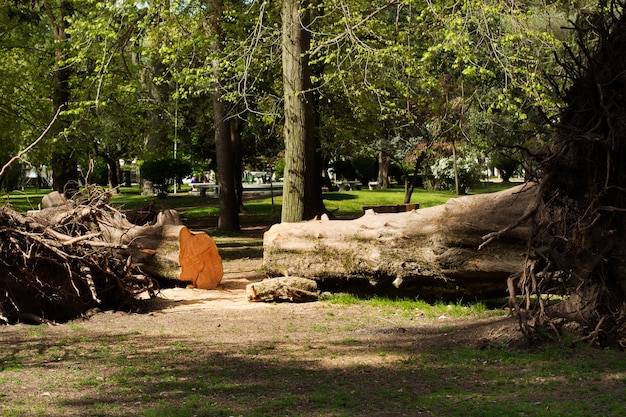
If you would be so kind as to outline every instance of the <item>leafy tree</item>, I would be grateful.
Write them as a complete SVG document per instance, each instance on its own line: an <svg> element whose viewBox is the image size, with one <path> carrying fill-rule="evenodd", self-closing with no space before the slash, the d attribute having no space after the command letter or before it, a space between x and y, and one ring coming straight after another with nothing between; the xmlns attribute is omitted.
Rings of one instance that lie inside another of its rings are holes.
<svg viewBox="0 0 626 417"><path fill-rule="evenodd" d="M456 164L452 161L452 157L444 157L438 159L430 168L427 177L429 183L428 188L439 190L454 190L458 187L461 191L464 195L483 178L481 166L474 158L458 158Z"/></svg>
<svg viewBox="0 0 626 417"><path fill-rule="evenodd" d="M159 190L159 195L163 196L167 194L176 181L190 174L192 171L191 165L187 162L178 159L168 158L166 159L152 159L144 161L141 165L141 175L145 178L151 181L157 190Z"/></svg>
<svg viewBox="0 0 626 417"><path fill-rule="evenodd" d="M49 9L53 11L62 10L61 5L49 2L41 2L36 5L24 2L1 2L0 7L0 74L3 81L0 85L0 96L12 98L5 100L0 105L0 140L5 160L16 154L19 149L27 146L42 132L55 113L51 100L54 89L53 81L61 74L54 69L55 51L53 37L45 12ZM65 138L62 134L55 137L51 137L41 144L40 148L32 151L25 156L36 164L50 164L52 160L51 155L67 152L63 145ZM67 119L57 123L56 132L60 133L67 124ZM65 180L57 177L56 183L62 190ZM61 101L56 93L54 96L57 104ZM61 89L61 85L57 84L57 92ZM60 176L62 170L56 170ZM75 165L72 173L76 174ZM58 52L62 52L59 45Z"/></svg>
<svg viewBox="0 0 626 417"><path fill-rule="evenodd" d="M63 108L68 109L73 99L70 81L73 69L67 65L68 53L68 30L71 18L75 11L75 3L70 0L42 0L40 11L46 18L53 41L54 64L52 68L52 105L54 109ZM77 191L78 183L77 158L75 147L78 142L69 130L72 120L71 114L64 112L55 127L56 133L55 141L51 151L51 164L53 172L53 188L57 191L71 195Z"/></svg>

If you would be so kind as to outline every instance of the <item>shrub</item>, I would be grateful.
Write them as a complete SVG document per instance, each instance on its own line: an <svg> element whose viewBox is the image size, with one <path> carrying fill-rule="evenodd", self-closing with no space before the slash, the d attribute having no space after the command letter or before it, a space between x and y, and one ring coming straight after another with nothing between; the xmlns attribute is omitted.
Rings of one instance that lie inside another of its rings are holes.
<svg viewBox="0 0 626 417"><path fill-rule="evenodd" d="M439 190L455 190L455 181L453 157L444 157L437 160L434 164L430 166L430 172L427 176L426 184L428 189ZM479 183L483 176L481 169L480 164L471 158L457 158L457 166L459 182L459 189L461 193L467 193L471 187Z"/></svg>
<svg viewBox="0 0 626 417"><path fill-rule="evenodd" d="M494 153L491 157L489 167L499 169L501 178L504 182L508 182L510 179L520 167L520 162L517 160L507 155L500 153Z"/></svg>
<svg viewBox="0 0 626 417"><path fill-rule="evenodd" d="M166 159L153 159L144 161L141 167L141 174L143 178L152 182L154 187L159 191L159 194L166 194L171 186L178 180L192 173L192 168L190 163L182 160L168 158Z"/></svg>

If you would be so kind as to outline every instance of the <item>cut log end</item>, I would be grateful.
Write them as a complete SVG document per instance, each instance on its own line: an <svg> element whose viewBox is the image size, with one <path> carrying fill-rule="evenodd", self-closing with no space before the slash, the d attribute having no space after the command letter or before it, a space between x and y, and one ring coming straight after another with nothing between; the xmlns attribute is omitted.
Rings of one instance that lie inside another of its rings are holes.
<svg viewBox="0 0 626 417"><path fill-rule="evenodd" d="M193 234L187 227L181 227L179 235L180 246L179 259L179 263L181 267L180 281L191 281L190 287L201 289L215 289L219 284L223 276L223 268L221 256L219 254L217 246L212 238L204 233Z"/></svg>

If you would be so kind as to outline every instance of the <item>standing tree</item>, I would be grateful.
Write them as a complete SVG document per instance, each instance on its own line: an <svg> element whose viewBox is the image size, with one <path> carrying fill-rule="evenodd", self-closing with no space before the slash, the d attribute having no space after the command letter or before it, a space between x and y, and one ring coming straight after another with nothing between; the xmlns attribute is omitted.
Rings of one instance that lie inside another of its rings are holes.
<svg viewBox="0 0 626 417"><path fill-rule="evenodd" d="M71 68L65 63L68 57L67 48L69 20L74 12L73 2L69 0L43 0L42 4L54 42L54 50L55 64L52 73L53 83L52 104L55 109L62 107L67 108L71 99L71 89L70 84ZM56 133L55 142L52 147L51 164L53 171L53 188L58 191L72 194L76 191L78 184L77 156L74 150L72 137L67 134L71 123L70 115L63 115L55 127Z"/></svg>
<svg viewBox="0 0 626 417"><path fill-rule="evenodd" d="M218 222L218 228L222 230L235 231L239 230L239 203L235 177L240 176L242 172L236 172L233 161L235 156L231 139L231 125L228 112L228 106L225 100L223 87L221 83L224 49L224 33L222 25L224 10L224 0L212 0L208 6L209 16L209 29L207 35L211 37L212 41L211 47L213 55L212 61L213 75L213 107L215 127L215 136L220 202L220 210Z"/></svg>
<svg viewBox="0 0 626 417"><path fill-rule="evenodd" d="M311 34L308 28L311 16L311 3L307 0L283 0L281 13L282 23L282 52L283 72L285 163L282 214L282 222L297 222L306 218L314 203L313 193L319 192L321 198L321 188L317 190L311 186L315 185L314 177L321 174L316 172L315 155L314 125L310 67L308 54L310 48Z"/></svg>

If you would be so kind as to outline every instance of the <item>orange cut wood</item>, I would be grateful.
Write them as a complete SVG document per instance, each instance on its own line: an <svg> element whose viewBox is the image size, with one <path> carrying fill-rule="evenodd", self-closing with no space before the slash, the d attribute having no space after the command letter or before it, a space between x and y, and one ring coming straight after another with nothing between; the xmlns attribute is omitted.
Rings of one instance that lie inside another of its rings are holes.
<svg viewBox="0 0 626 417"><path fill-rule="evenodd" d="M202 289L215 289L221 281L223 274L222 258L219 254L218 249L213 239L205 233L200 233L194 234L188 228L183 226L179 233L180 250L179 255L179 263L181 267L180 280L185 281L191 281L191 287Z"/></svg>

